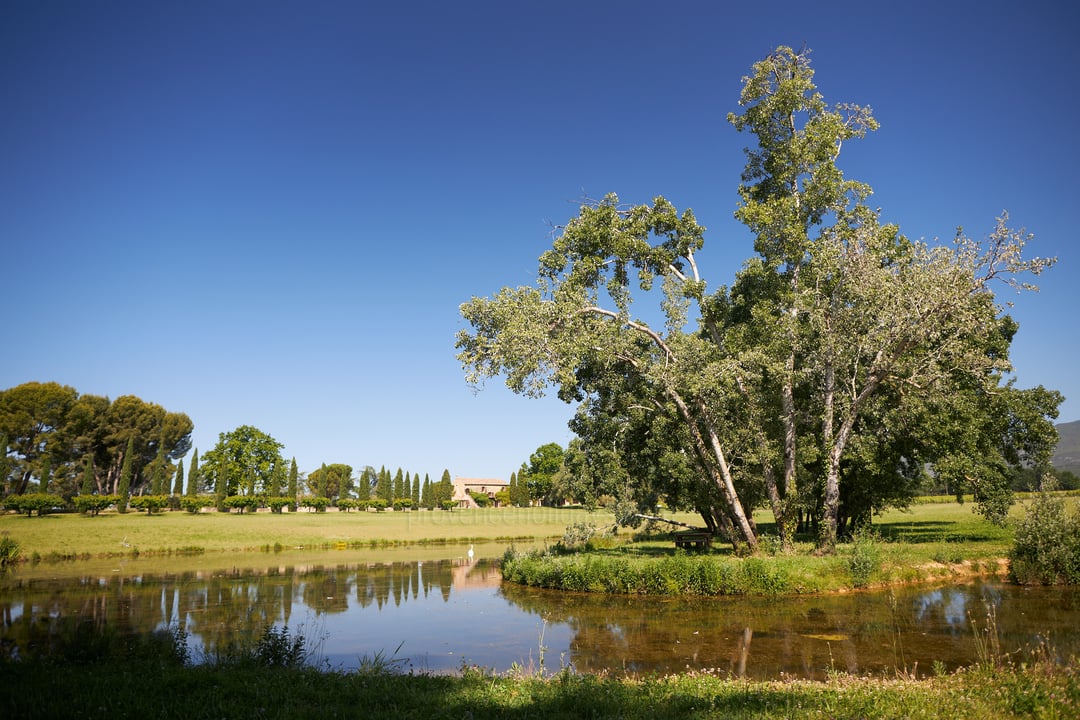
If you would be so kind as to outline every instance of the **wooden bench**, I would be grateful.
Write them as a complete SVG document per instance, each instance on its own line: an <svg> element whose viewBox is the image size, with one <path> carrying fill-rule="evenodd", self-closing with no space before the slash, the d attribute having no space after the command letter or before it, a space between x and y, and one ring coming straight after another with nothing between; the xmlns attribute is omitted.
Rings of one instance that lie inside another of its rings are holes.
<svg viewBox="0 0 1080 720"><path fill-rule="evenodd" d="M692 530L674 533L674 541L676 548L691 549L702 551L711 548L712 534L707 531L702 531Z"/></svg>

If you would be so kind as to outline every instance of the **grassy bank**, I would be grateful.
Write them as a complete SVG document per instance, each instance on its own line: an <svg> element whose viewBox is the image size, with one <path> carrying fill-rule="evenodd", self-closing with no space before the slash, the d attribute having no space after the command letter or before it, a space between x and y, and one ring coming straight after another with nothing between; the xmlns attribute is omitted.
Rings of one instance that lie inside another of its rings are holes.
<svg viewBox="0 0 1080 720"><path fill-rule="evenodd" d="M794 553L781 553L765 517L758 519L762 533L761 550L756 557L742 558L733 556L729 547L721 547L702 554L675 552L668 533L626 544L600 535L568 552L560 547L508 552L504 558L503 575L509 581L529 586L561 590L646 595L756 595L821 593L916 582L965 579L974 576L1004 576L1008 570L1004 560L1014 539L1011 526L997 527L971 512L971 506L952 503L919 503L909 512L892 511L875 518L874 528L851 542L841 543L835 556L818 556L809 537L797 544ZM575 532L578 539L586 532Z"/></svg>

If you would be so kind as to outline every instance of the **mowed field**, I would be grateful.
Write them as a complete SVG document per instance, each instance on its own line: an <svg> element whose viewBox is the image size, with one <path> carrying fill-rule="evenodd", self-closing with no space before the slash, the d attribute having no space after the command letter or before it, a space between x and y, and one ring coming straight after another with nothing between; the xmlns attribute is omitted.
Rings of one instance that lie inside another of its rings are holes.
<svg viewBox="0 0 1080 720"><path fill-rule="evenodd" d="M152 515L131 512L122 514L111 512L92 517L71 513L29 517L11 514L0 516L0 532L18 541L24 556L94 557L134 553L162 553L198 550L208 553L272 549L283 551L366 544L378 546L423 543L462 543L501 540L539 540L562 537L567 524L588 520L598 525L612 522L610 513L588 513L581 509L539 507L407 512L315 512L242 514L169 512Z"/></svg>
<svg viewBox="0 0 1080 720"><path fill-rule="evenodd" d="M109 512L93 517L71 513L32 517L10 514L0 515L0 534L16 539L25 557L102 557L119 555L188 552L223 553L274 550L279 552L365 546L380 547L420 544L455 544L492 541L538 541L561 538L568 524L586 522L601 527L613 525L613 515L606 511L589 512L579 508L538 507L403 512L315 512L242 514L167 512L159 514ZM949 543L966 545L965 553L975 557L1004 556L1012 540L1011 528L995 527L973 512L973 505L943 502L913 505L910 511L889 511L874 519L874 531L886 541L917 545ZM763 535L770 533L772 516L764 510L754 515ZM664 513L667 517L698 526L701 518L692 513ZM1011 514L1012 520L1024 514L1023 503L1016 504Z"/></svg>

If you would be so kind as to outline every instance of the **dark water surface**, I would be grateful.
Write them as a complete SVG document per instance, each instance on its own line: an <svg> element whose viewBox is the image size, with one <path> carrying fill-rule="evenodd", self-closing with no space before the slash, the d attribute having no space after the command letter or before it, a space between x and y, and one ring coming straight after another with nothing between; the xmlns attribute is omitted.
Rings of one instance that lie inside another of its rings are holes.
<svg viewBox="0 0 1080 720"><path fill-rule="evenodd" d="M332 667L355 668L365 658L397 659L401 668L444 673L471 663L503 672L516 663L528 669L556 671L567 664L582 672L647 673L706 669L763 680L783 676L822 678L831 670L861 674L904 670L926 675L937 669L950 670L979 661L977 635L998 639L1001 651L1024 655L1040 645L1063 659L1080 654L1080 590L1073 588L1021 588L995 583L906 588L889 591L788 598L665 599L562 593L502 585L494 558L467 559L464 548L352 554L326 553L309 558L253 556L229 567L211 567L230 560L111 561L35 568L0 576L0 648L9 656L30 643L41 642L72 618L125 633L147 633L169 626L186 626L196 658L257 636L270 624L302 633L318 659ZM488 545L478 555L494 555L502 550Z"/></svg>

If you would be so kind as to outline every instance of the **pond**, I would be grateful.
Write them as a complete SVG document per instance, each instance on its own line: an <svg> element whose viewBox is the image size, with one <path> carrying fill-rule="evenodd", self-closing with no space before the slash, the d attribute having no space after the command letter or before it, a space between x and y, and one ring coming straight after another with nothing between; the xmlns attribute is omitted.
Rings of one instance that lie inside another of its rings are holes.
<svg viewBox="0 0 1080 720"><path fill-rule="evenodd" d="M71 618L124 633L147 633L170 626L187 628L196 660L257 636L270 624L303 634L317 662L344 669L357 668L366 657L393 661L399 669L421 672L455 672L467 663L503 672L516 664L528 670L556 671L567 665L580 672L667 673L693 669L752 679L823 678L831 671L870 675L899 670L925 675L978 662L978 638L997 640L1002 652L1026 653L1039 646L1063 659L1080 654L1080 592L1074 588L1023 588L994 583L902 588L887 591L786 598L709 598L667 599L565 593L502 585L496 562L503 548L491 545L470 561L462 547L372 552L356 551L234 557L121 560L29 567L0 577L0 651L12 656L31 643L44 642Z"/></svg>

